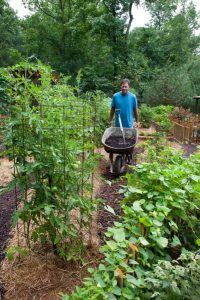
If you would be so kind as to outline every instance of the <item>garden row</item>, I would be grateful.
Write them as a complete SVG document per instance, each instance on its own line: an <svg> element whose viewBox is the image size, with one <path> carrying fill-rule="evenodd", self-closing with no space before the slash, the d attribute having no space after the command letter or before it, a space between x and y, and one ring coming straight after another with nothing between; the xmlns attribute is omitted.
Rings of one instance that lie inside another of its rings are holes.
<svg viewBox="0 0 200 300"><path fill-rule="evenodd" d="M102 111L108 112L107 102L103 100L100 93L83 95L79 89L80 75L77 79L77 86L72 87L68 83L69 78L60 77L58 84L52 83L52 70L39 63L37 65L25 64L4 70L4 76L7 87L7 106L8 115L6 119L6 127L4 143L7 147L5 152L14 163L14 178L8 189L12 190L15 186L19 189L21 196L19 200L21 204L16 211L13 218L13 226L19 221L23 223L26 245L25 249L18 247L8 250L8 258L12 259L15 251L21 253L30 253L32 246L35 242L46 243L51 243L54 253L58 254L65 259L77 259L81 257L85 244L85 238L83 234L83 229L89 231L92 219L92 212L96 207L97 203L93 196L93 173L99 156L94 151L102 134L103 120ZM36 83L32 79L34 73L40 74Z"/></svg>
<svg viewBox="0 0 200 300"><path fill-rule="evenodd" d="M146 148L146 162L136 166L133 173L127 175L128 184L122 188L121 192L125 194L121 204L124 212L119 222L115 222L115 226L107 230L105 244L101 249L104 259L97 269L90 269L91 277L86 279L83 288L79 288L70 296L63 295L63 299L67 300L88 299L107 299L111 300L122 299L199 299L200 293L199 285L200 281L200 274L199 270L200 258L197 252L200 244L200 229L199 217L200 195L200 152L190 156L187 160L183 159L182 155L169 148L163 148L161 143L154 143ZM176 261L171 260L178 257L182 253L181 257ZM110 211L115 214L112 208Z"/></svg>

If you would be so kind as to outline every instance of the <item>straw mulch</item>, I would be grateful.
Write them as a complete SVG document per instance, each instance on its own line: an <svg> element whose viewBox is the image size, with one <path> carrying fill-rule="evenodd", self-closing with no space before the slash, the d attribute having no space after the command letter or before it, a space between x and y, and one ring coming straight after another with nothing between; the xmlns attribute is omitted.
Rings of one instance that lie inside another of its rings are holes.
<svg viewBox="0 0 200 300"><path fill-rule="evenodd" d="M83 264L73 262L65 263L57 257L50 253L43 256L31 256L23 258L17 257L11 264L5 261L2 267L2 275L4 286L6 292L4 298L6 300L48 300L56 300L61 299L58 293L63 292L69 294L74 290L75 286L81 286L84 278L88 276L87 268L96 266L102 257L97 253L89 251L86 258L87 263Z"/></svg>

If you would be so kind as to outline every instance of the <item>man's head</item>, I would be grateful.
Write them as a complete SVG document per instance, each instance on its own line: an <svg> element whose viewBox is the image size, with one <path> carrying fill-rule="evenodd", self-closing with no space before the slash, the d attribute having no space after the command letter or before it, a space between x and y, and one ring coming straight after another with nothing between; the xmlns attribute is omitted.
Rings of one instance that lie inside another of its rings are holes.
<svg viewBox="0 0 200 300"><path fill-rule="evenodd" d="M123 95L126 95L128 93L130 85L130 81L128 79L124 79L122 82L121 87L121 91Z"/></svg>

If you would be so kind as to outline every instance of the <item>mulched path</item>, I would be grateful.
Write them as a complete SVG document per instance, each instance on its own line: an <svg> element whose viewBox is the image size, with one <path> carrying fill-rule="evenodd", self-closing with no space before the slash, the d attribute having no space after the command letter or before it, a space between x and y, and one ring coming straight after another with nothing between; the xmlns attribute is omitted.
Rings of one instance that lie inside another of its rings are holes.
<svg viewBox="0 0 200 300"><path fill-rule="evenodd" d="M104 172L104 176L107 180L109 178L111 185L107 184L104 185L98 195L98 199L99 198L103 199L104 203L103 203L98 211L97 219L98 235L100 239L100 243L103 244L104 242L104 232L108 229L106 228L111 227L114 225L114 221L115 221L119 220L120 216L121 214L122 216L122 210L120 204L120 203L123 198L123 194L119 194L119 189L122 187L120 186L125 184L125 180L121 181L118 177L118 180L114 175L110 174L109 169L108 167L105 173ZM116 215L113 214L107 211L105 208L107 205L111 207L112 207L116 214Z"/></svg>
<svg viewBox="0 0 200 300"><path fill-rule="evenodd" d="M186 158L190 156L190 155L195 153L197 150L197 145L193 144L183 144L181 145L184 152L184 157Z"/></svg>

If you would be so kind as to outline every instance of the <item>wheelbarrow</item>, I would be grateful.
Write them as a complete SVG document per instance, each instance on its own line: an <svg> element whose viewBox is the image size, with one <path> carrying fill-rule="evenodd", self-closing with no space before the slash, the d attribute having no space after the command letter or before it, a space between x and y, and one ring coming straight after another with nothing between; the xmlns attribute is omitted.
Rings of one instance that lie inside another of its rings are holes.
<svg viewBox="0 0 200 300"><path fill-rule="evenodd" d="M132 141L129 145L120 143L118 145L112 146L107 142L110 137L115 137L115 140L120 139L118 140L122 140L122 132L120 128L118 127L112 127L106 129L102 137L102 145L103 145L106 152L110 154L111 169L111 173L114 173L115 175L119 175L123 173L127 169L127 165L132 163L133 159L133 154L135 146L138 140L138 133L136 129L134 128L123 128L125 141L127 140ZM113 156L116 155L114 162L113 160Z"/></svg>

